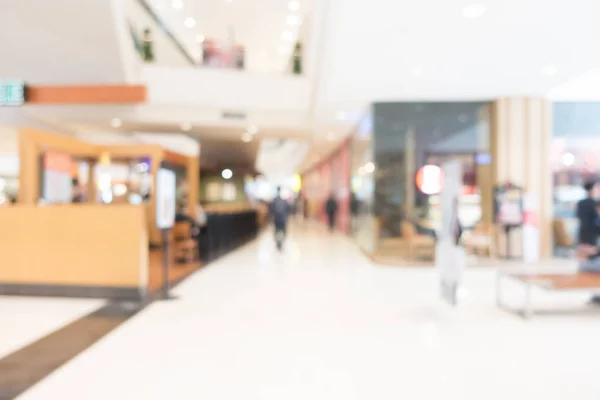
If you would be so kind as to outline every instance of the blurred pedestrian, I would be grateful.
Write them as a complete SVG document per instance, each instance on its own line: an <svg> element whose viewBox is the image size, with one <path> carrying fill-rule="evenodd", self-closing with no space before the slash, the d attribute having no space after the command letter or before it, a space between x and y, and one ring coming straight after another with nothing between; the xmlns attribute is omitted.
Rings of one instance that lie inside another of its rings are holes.
<svg viewBox="0 0 600 400"><path fill-rule="evenodd" d="M334 193L331 193L326 203L325 208L328 220L329 229L333 232L335 228L337 211L338 211L338 203L335 197Z"/></svg>

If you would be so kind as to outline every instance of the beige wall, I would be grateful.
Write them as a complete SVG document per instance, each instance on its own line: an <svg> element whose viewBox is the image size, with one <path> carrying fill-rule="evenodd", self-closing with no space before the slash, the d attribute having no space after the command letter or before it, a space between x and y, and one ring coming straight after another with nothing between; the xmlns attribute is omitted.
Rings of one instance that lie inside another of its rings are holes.
<svg viewBox="0 0 600 400"><path fill-rule="evenodd" d="M551 175L549 158L550 144L552 133L552 106L550 102L544 99L519 97L517 98L505 98L495 101L492 108L491 131L492 175L494 184L501 184L509 182L522 187L534 196L541 239L541 256L550 256L552 247L552 235L551 231L552 209ZM517 256L521 255L520 234L515 234L513 238L512 248L517 250L513 255ZM502 241L499 245L500 254L503 254L506 244Z"/></svg>
<svg viewBox="0 0 600 400"><path fill-rule="evenodd" d="M147 287L148 254L144 208L128 205L115 205L109 206L80 204L39 207L25 205L0 208L0 283L93 286L126 287Z"/></svg>

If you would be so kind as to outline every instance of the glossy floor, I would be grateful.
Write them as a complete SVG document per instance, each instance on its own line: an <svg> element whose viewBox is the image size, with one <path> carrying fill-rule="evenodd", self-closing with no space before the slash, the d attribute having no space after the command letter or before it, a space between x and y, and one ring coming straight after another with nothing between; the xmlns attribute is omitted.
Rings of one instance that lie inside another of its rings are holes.
<svg viewBox="0 0 600 400"><path fill-rule="evenodd" d="M101 307L106 302L98 300L81 300L46 298L0 297L0 359L13 352L82 317Z"/></svg>
<svg viewBox="0 0 600 400"><path fill-rule="evenodd" d="M176 289L177 300L154 303L20 397L24 400L66 399L71 400L122 399L301 400L452 399L460 400L551 399L599 400L598 361L600 357L600 314L575 312L584 305L586 296L547 296L535 293L540 305L560 304L574 312L542 315L528 322L495 306L495 271L486 268L470 269L465 275L465 295L457 309L450 308L438 299L438 275L434 269L373 266L346 237L331 235L315 227L302 227L293 231L283 254L277 254L270 234L199 271ZM507 287L508 299L518 303L522 295L518 287Z"/></svg>

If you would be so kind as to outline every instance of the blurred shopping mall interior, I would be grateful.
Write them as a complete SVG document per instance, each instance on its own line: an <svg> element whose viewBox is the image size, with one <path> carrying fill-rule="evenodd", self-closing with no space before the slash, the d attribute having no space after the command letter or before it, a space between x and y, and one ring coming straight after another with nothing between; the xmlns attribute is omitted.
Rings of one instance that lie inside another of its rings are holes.
<svg viewBox="0 0 600 400"><path fill-rule="evenodd" d="M600 354L600 289L600 101L599 0L3 0L0 13L0 400L190 399L265 400L493 399L599 400L600 381L595 373Z"/></svg>

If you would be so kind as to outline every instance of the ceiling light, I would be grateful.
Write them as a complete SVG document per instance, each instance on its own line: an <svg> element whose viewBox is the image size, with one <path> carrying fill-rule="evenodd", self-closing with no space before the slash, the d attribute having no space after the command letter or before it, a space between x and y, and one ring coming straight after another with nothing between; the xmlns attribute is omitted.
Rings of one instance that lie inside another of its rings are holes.
<svg viewBox="0 0 600 400"><path fill-rule="evenodd" d="M199 43L203 43L205 40L205 36L203 34L200 34L196 35L196 41Z"/></svg>
<svg viewBox="0 0 600 400"><path fill-rule="evenodd" d="M299 1L293 0L289 2L288 7L290 11L297 11L300 9L300 5Z"/></svg>
<svg viewBox="0 0 600 400"><path fill-rule="evenodd" d="M414 76L418 76L422 75L423 71L422 68L418 67L414 67L416 68L413 68L412 73Z"/></svg>
<svg viewBox="0 0 600 400"><path fill-rule="evenodd" d="M570 153L565 153L562 157L562 161L565 166L570 166L574 165L575 161L575 157L574 154Z"/></svg>
<svg viewBox="0 0 600 400"><path fill-rule="evenodd" d="M375 168L375 167L374 163L370 162L369 161L366 165L365 163L364 170L365 172L370 173L374 172Z"/></svg>
<svg viewBox="0 0 600 400"><path fill-rule="evenodd" d="M336 114L336 118L341 121L345 120L347 116L345 112L341 111Z"/></svg>
<svg viewBox="0 0 600 400"><path fill-rule="evenodd" d="M297 15L288 15L286 19L288 25L295 26L299 25L301 20L299 16Z"/></svg>
<svg viewBox="0 0 600 400"><path fill-rule="evenodd" d="M247 132L242 135L241 140L246 143L248 143L252 141L253 139L253 135L251 133Z"/></svg>
<svg viewBox="0 0 600 400"><path fill-rule="evenodd" d="M462 13L465 18L471 19L475 19L480 17L484 14L485 14L487 7L483 4L470 4L472 5L468 5L463 8Z"/></svg>
<svg viewBox="0 0 600 400"><path fill-rule="evenodd" d="M286 41L290 42L294 40L294 36L293 32L289 31L286 31L282 33L282 38L285 42Z"/></svg>
<svg viewBox="0 0 600 400"><path fill-rule="evenodd" d="M558 68L554 65L550 64L545 66L542 68L542 73L547 76L553 76L557 74L558 70Z"/></svg>
<svg viewBox="0 0 600 400"><path fill-rule="evenodd" d="M252 135L258 133L258 127L255 125L250 125L246 131Z"/></svg>
<svg viewBox="0 0 600 400"><path fill-rule="evenodd" d="M121 127L122 123L122 122L119 118L115 118L111 120L111 125L113 128L117 128Z"/></svg>
<svg viewBox="0 0 600 400"><path fill-rule="evenodd" d="M172 0L172 7L175 9L181 9L183 8L183 4L182 0Z"/></svg>
<svg viewBox="0 0 600 400"><path fill-rule="evenodd" d="M233 172L229 169L224 169L221 174L223 178L227 180L232 178L233 174Z"/></svg>
<svg viewBox="0 0 600 400"><path fill-rule="evenodd" d="M192 129L192 125L191 122L187 121L185 121L181 123L180 126L183 131L190 131Z"/></svg>
<svg viewBox="0 0 600 400"><path fill-rule="evenodd" d="M193 18L190 17L186 18L186 19L184 23L188 28L192 28L196 25L196 21Z"/></svg>

